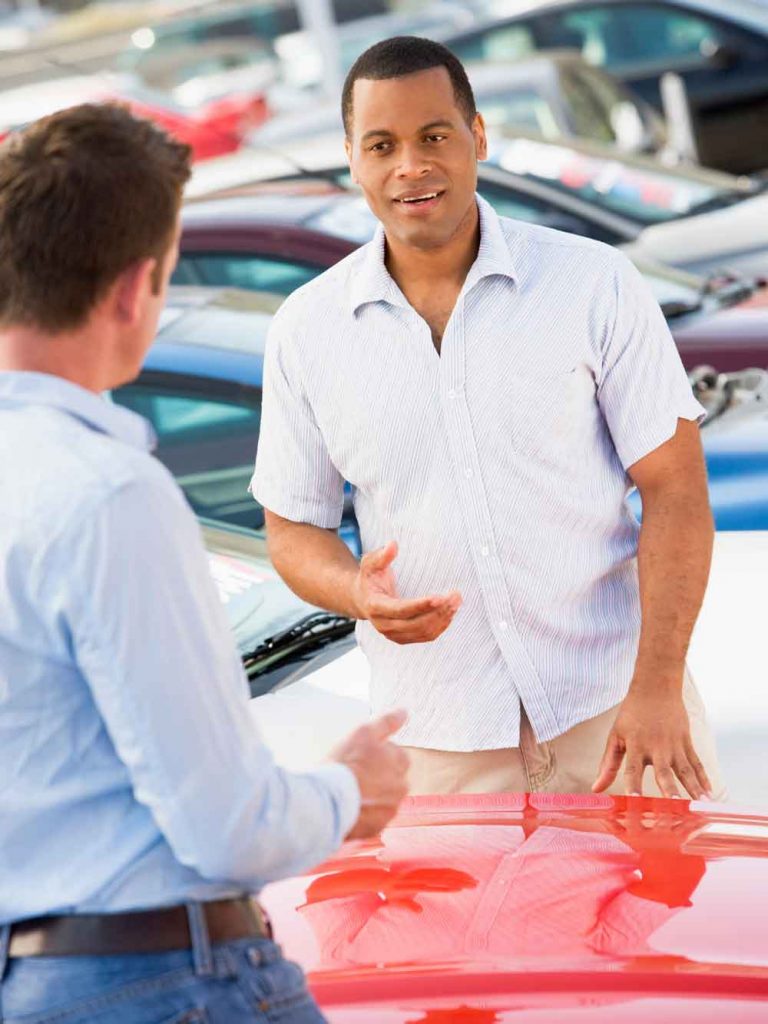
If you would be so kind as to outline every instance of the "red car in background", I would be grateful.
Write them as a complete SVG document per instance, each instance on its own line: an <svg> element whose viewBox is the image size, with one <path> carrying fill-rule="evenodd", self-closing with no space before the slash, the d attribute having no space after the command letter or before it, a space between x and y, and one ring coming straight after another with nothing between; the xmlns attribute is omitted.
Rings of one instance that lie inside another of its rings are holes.
<svg viewBox="0 0 768 1024"><path fill-rule="evenodd" d="M57 110L87 102L119 102L125 104L135 115L153 121L176 138L191 146L194 160L199 161L231 153L239 149L246 135L268 117L267 103L263 95L238 94L213 100L192 111L182 108L162 92L137 89L127 76L105 74L89 76L69 77L8 90L0 94L0 140L10 132Z"/></svg>
<svg viewBox="0 0 768 1024"><path fill-rule="evenodd" d="M653 798L504 794L415 798L406 799L397 818L377 840L345 844L339 854L306 876L270 885L261 895L284 951L306 968L309 985L331 1024L609 1024L754 1024L768 1020L768 915L764 914L768 877L768 818L719 805Z"/></svg>

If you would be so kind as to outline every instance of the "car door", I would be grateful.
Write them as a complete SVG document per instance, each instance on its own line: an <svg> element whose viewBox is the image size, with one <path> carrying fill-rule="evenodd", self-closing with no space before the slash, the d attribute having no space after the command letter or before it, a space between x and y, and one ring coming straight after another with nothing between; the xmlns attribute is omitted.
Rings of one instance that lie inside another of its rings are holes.
<svg viewBox="0 0 768 1024"><path fill-rule="evenodd" d="M532 27L538 47L562 46L564 40L577 46L585 60L616 75L654 106L661 108L660 78L666 72L675 72L683 78L692 106L701 162L737 173L754 171L768 165L768 27L763 35L711 15L674 4L652 0L629 0L616 3L584 3L551 9L533 18Z"/></svg>

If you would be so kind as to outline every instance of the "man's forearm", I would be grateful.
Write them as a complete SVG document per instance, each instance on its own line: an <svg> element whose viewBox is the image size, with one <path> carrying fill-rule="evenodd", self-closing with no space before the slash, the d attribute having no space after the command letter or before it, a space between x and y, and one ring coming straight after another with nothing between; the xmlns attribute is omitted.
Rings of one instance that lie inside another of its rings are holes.
<svg viewBox="0 0 768 1024"><path fill-rule="evenodd" d="M276 569L291 589L301 598L322 608L354 618L361 617L353 597L353 585L359 570L359 564L346 545L334 531L306 524L296 523L284 519L266 510L266 520L269 555Z"/></svg>
<svg viewBox="0 0 768 1024"><path fill-rule="evenodd" d="M682 487L675 491L665 489L660 493L643 495L643 515L638 554L642 624L635 674L635 679L673 685L682 679L689 642L704 597L710 569L713 540L713 519L706 500Z"/></svg>

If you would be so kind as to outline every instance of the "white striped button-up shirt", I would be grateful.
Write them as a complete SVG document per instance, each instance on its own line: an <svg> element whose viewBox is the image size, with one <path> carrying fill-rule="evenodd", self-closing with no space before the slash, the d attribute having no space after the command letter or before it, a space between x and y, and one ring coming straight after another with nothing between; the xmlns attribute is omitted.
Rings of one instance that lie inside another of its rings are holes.
<svg viewBox="0 0 768 1024"><path fill-rule="evenodd" d="M481 237L478 255L466 278L437 353L427 323L414 311L384 266L384 233L288 298L274 319L267 347L261 433L252 490L261 504L286 519L332 529L341 521L344 480L350 481L365 551L396 540L400 546L394 569L401 597L414 597L458 589L464 600L449 629L431 644L399 645L387 640L365 621L358 624L358 639L371 664L371 697L375 712L404 705L410 716L397 738L404 744L459 751L517 746L522 702L540 742L620 703L629 687L639 638L640 610L636 556L639 526L625 500L631 484L626 469L674 435L679 418L697 420L704 411L694 398L662 313L639 273L621 253L600 243L500 217L479 197Z"/></svg>

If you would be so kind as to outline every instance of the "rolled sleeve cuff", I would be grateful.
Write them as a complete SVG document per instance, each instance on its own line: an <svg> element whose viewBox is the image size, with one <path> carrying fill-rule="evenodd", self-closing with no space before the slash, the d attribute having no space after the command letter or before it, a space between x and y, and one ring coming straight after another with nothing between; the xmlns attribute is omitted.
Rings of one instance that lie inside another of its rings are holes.
<svg viewBox="0 0 768 1024"><path fill-rule="evenodd" d="M338 763L324 764L313 771L312 775L330 790L337 809L338 836L336 846L340 844L358 819L361 806L361 797L358 783L355 775L348 766Z"/></svg>
<svg viewBox="0 0 768 1024"><path fill-rule="evenodd" d="M706 416L706 409L691 395L676 409L670 409L651 427L632 438L630 444L623 444L616 447L624 469L629 468L673 437L676 432L679 418L700 423Z"/></svg>
<svg viewBox="0 0 768 1024"><path fill-rule="evenodd" d="M339 504L329 505L314 500L300 499L286 495L282 490L271 486L254 474L248 488L255 500L265 508L284 519L298 523L303 523L326 529L338 529L342 521L343 507L343 498Z"/></svg>

